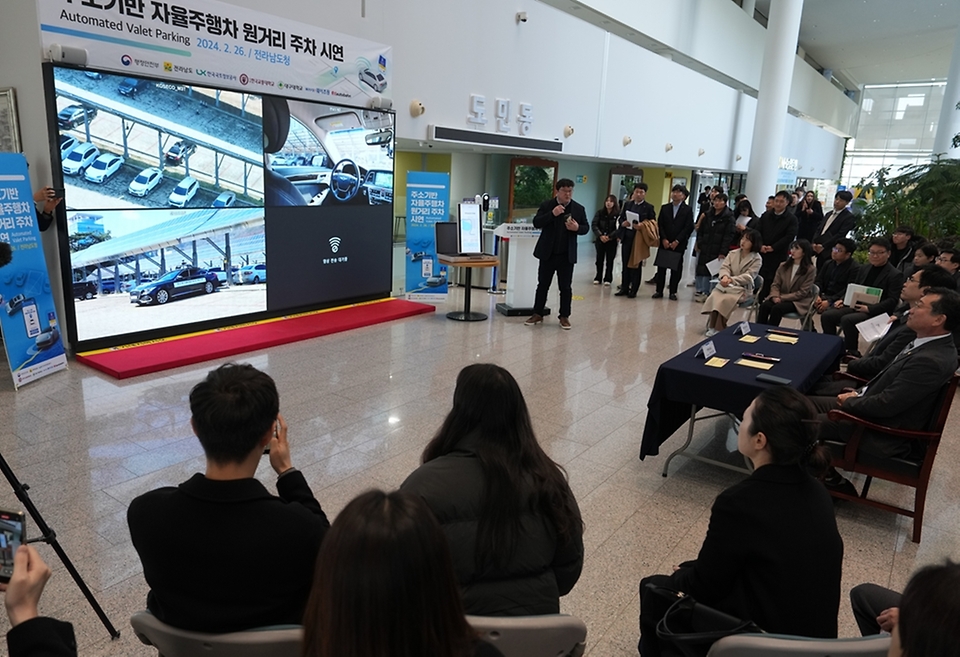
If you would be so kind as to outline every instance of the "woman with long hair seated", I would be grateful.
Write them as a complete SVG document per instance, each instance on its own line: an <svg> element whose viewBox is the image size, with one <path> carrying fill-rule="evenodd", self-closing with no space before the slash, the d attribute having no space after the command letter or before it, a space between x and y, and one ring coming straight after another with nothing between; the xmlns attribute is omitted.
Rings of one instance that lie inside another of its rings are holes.
<svg viewBox="0 0 960 657"><path fill-rule="evenodd" d="M468 614L494 616L559 614L559 597L569 593L579 578L583 562L582 519L563 469L549 458L538 444L521 390L509 371L492 364L476 364L465 367L457 378L452 409L422 455L422 465L403 482L401 490L421 496L434 513L449 541L455 570L463 592L464 607Z"/></svg>
<svg viewBox="0 0 960 657"><path fill-rule="evenodd" d="M465 618L446 540L432 513L418 497L400 492L387 493L375 490L362 494L349 503L337 517L321 546L304 618L304 639L302 653L303 657L419 657L428 655L439 657L503 657L499 650L480 640Z"/></svg>
<svg viewBox="0 0 960 657"><path fill-rule="evenodd" d="M789 258L778 267L768 296L758 308L758 323L778 326L786 314L795 312L802 316L806 314L814 299L813 286L817 271L812 261L812 246L807 240L801 239L793 242L790 247Z"/></svg>
<svg viewBox="0 0 960 657"><path fill-rule="evenodd" d="M774 386L763 391L745 410L738 434L738 451L752 462L754 469L749 477L718 495L713 505L707 533L696 560L680 564L671 575L655 575L641 581L641 655L655 657L660 653L655 627L665 609L657 609L655 598L643 588L649 583L686 593L700 603L744 620L752 620L765 632L825 638L837 637L843 545L836 523L832 501L824 485L810 474L821 474L829 464L829 449L818 441L817 412L809 399L788 386Z"/></svg>
<svg viewBox="0 0 960 657"><path fill-rule="evenodd" d="M740 238L740 248L729 252L728 256L723 260L718 276L719 282L705 302L702 314L709 314L706 335L711 336L726 328L728 319L738 304L752 294L754 287L754 280L760 269L763 260L758 252L763 240L758 230L747 229Z"/></svg>

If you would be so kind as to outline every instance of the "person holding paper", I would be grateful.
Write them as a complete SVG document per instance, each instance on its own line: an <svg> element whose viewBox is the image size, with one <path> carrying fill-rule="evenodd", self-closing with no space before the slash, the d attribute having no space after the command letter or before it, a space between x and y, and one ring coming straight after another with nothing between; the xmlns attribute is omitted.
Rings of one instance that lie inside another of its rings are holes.
<svg viewBox="0 0 960 657"><path fill-rule="evenodd" d="M880 314L892 312L900 295L904 279L903 274L889 263L891 246L889 241L884 238L873 238L868 248L868 265L860 267L854 283L867 287L880 288L882 292L879 302L868 304L859 302L850 307L845 305L842 299L834 303L834 307L824 311L821 317L821 326L825 334L836 335L839 328L843 330L846 349L849 354L859 357L859 333L856 328L857 323Z"/></svg>
<svg viewBox="0 0 960 657"><path fill-rule="evenodd" d="M671 189L671 203L662 205L658 218L661 245L656 259L662 262L672 257L676 264L671 267L669 262L662 266L658 265L655 279L656 291L652 298L662 298L666 279L666 271L670 269L669 300L677 300L678 287L682 276L683 255L686 250L688 241L693 231L694 226L692 209L686 202L688 192L685 186L677 184ZM667 253L676 254L668 256Z"/></svg>
<svg viewBox="0 0 960 657"><path fill-rule="evenodd" d="M777 269L787 258L790 245L797 235L797 218L787 209L792 195L785 190L780 190L775 196L773 202L773 209L765 212L759 219L754 227L759 230L763 238L763 244L760 249L763 262L760 273L764 280L764 284L760 294L760 300L766 299Z"/></svg>
<svg viewBox="0 0 960 657"><path fill-rule="evenodd" d="M820 290L819 295L813 302L817 313L821 314L833 306L838 301L843 299L848 284L854 280L859 267L852 256L856 249L856 243L848 238L840 238L831 250L831 260L823 267L818 270L816 283Z"/></svg>
<svg viewBox="0 0 960 657"><path fill-rule="evenodd" d="M779 326L784 315L794 312L805 315L813 301L812 290L816 273L812 260L812 249L809 241L801 239L793 242L790 247L790 258L778 268L770 288L770 294L761 304L758 310L758 323Z"/></svg>
<svg viewBox="0 0 960 657"><path fill-rule="evenodd" d="M757 251L762 241L759 231L748 229L740 239L740 248L731 252L724 259L718 274L719 282L705 302L703 314L709 314L706 336L712 336L727 327L727 320L737 305L753 292L755 279L761 266L761 258Z"/></svg>
<svg viewBox="0 0 960 657"><path fill-rule="evenodd" d="M807 191L798 205L795 213L798 219L798 239L805 239L809 241L813 239L815 231L823 219L823 211L821 203L817 200L814 191Z"/></svg>
<svg viewBox="0 0 960 657"><path fill-rule="evenodd" d="M712 203L712 211L702 218L698 231L696 249L698 253L698 260L695 275L696 294L694 300L698 302L705 302L710 293L710 285L711 273L708 268L708 264L725 258L734 239L735 231L733 214L727 206L728 198L725 194L719 193L714 196Z"/></svg>
<svg viewBox="0 0 960 657"><path fill-rule="evenodd" d="M621 244L621 284L615 296L627 296L629 292L630 271L628 265L632 253L634 236L637 228L642 221L656 219L656 213L653 205L645 201L645 195L648 189L648 184L642 182L635 184L631 199L624 204L620 216L620 225L617 234Z"/></svg>
<svg viewBox="0 0 960 657"><path fill-rule="evenodd" d="M569 317L571 311L573 270L577 259L577 236L586 234L590 230L584 207L572 199L574 184L571 179L563 178L556 182L556 196L542 203L533 221L535 227L542 230L534 249L534 256L539 260L538 283L535 295L534 313L526 320L525 325L532 326L542 322L550 286L555 273L560 293L559 321L561 329L568 330L572 328Z"/></svg>

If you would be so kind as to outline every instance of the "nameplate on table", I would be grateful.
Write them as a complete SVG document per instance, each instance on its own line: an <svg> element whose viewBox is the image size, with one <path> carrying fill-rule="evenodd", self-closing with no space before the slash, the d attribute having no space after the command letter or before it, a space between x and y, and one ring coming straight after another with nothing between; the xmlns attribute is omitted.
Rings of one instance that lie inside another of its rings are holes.
<svg viewBox="0 0 960 657"><path fill-rule="evenodd" d="M739 323L733 331L734 335L748 335L750 332L750 325L748 321L744 321Z"/></svg>
<svg viewBox="0 0 960 657"><path fill-rule="evenodd" d="M712 340L703 343L696 353L694 357L701 357L706 359L710 359L717 353L716 348Z"/></svg>

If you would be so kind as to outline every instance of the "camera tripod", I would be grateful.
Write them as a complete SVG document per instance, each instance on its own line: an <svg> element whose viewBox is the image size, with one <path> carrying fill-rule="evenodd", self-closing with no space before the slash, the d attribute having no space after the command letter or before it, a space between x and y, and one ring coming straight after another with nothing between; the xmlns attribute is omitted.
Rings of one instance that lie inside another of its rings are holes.
<svg viewBox="0 0 960 657"><path fill-rule="evenodd" d="M109 633L112 639L119 639L120 633L112 624L79 573L74 566L56 538L56 532L49 527L30 498L28 492L29 487L19 480L1 453L0 456L0 470L6 478L18 500L23 504L25 509L36 524L41 533L41 537L28 540L24 536L24 543L45 542L51 546Z"/></svg>

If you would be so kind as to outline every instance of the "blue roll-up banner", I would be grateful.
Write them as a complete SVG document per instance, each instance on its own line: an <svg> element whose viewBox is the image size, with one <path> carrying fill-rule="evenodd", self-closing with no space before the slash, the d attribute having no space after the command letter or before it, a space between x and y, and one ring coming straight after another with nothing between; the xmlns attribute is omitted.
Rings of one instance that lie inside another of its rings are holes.
<svg viewBox="0 0 960 657"><path fill-rule="evenodd" d="M448 269L446 265L440 265L437 259L434 223L448 220L449 206L450 175L446 173L420 172L407 172L407 205L405 265L407 298L413 300L443 302L446 298L448 283Z"/></svg>
<svg viewBox="0 0 960 657"><path fill-rule="evenodd" d="M67 367L67 363L44 256L26 161L22 154L0 153L0 242L8 243L12 251L12 261L0 268L0 327L15 388Z"/></svg>

